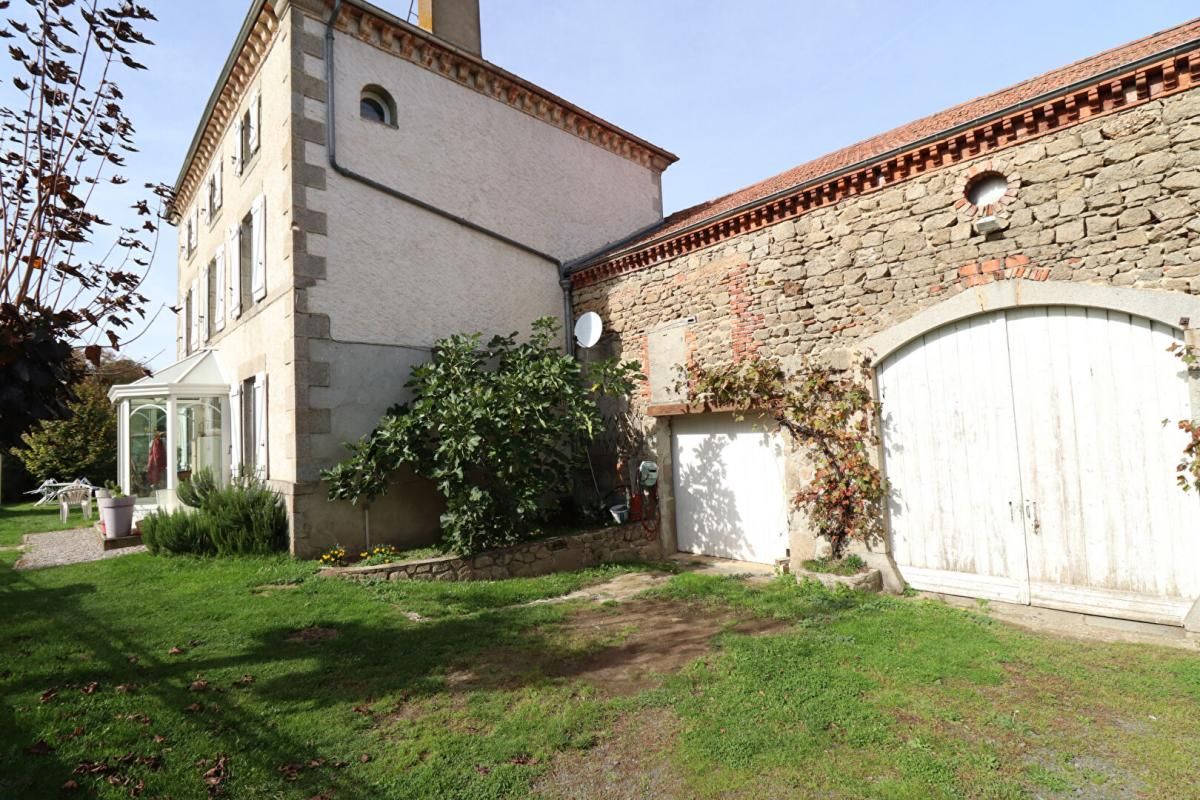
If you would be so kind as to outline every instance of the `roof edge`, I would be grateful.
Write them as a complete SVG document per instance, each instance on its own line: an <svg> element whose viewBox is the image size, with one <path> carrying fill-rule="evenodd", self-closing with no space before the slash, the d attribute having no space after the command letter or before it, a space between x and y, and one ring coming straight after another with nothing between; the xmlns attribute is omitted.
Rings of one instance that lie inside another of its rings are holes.
<svg viewBox="0 0 1200 800"><path fill-rule="evenodd" d="M623 258L627 258L713 225L741 216L812 188L887 162L900 156L1012 115L1017 112L1041 106L1067 95L1121 76L1200 49L1200 36L1179 44L1092 74L1078 80L1061 84L1040 94L906 142L847 165L828 171L727 209L700 218L680 228L668 230L659 235L645 231L635 233L621 242L578 259L567 267L566 274L574 276ZM701 206L752 188L759 184L750 184L696 205ZM1111 110L1121 110L1168 95L1161 93ZM1037 78L1031 78L982 97L988 97L1029 83ZM1097 56L1119 51L1127 44L1100 52ZM660 230L671 225L669 216L656 227ZM995 150L989 150L969 157L982 157ZM1133 43L1146 41L1159 34L1152 34ZM1096 56L1066 65L1073 66ZM887 187L895 185L898 181L888 181Z"/></svg>
<svg viewBox="0 0 1200 800"><path fill-rule="evenodd" d="M269 0L252 0L251 4L230 52L215 83L212 91L201 116L174 184L176 193L187 176L221 94L248 39Z"/></svg>

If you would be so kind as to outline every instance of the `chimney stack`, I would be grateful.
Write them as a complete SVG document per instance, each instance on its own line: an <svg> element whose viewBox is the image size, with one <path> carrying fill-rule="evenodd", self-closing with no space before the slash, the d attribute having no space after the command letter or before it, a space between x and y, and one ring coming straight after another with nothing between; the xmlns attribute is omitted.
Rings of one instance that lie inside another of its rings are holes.
<svg viewBox="0 0 1200 800"><path fill-rule="evenodd" d="M479 0L419 0L419 26L460 49L481 57L481 38Z"/></svg>

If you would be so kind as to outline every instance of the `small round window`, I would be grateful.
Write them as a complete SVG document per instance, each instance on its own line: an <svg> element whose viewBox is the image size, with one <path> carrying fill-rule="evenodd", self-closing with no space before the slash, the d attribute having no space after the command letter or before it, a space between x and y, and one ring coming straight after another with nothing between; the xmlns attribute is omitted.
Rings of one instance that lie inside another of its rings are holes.
<svg viewBox="0 0 1200 800"><path fill-rule="evenodd" d="M363 119L387 125L395 125L395 106L389 95L378 87L369 86L363 89L360 99L360 115Z"/></svg>
<svg viewBox="0 0 1200 800"><path fill-rule="evenodd" d="M966 199L978 209L997 204L1004 197L1009 185L1004 175L996 172L991 172L979 175L969 182L965 190Z"/></svg>

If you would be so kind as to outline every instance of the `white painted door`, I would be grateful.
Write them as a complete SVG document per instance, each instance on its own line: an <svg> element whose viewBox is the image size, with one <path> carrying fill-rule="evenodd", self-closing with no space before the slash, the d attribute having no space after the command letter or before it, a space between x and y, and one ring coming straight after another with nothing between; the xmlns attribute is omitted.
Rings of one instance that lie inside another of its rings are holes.
<svg viewBox="0 0 1200 800"><path fill-rule="evenodd" d="M1200 503L1174 485L1174 470L1185 440L1171 422L1191 416L1186 374L1167 348L1178 335L1167 327L1137 317L1095 309L1044 307L986 314L927 334L885 361L878 372L884 416L885 467L896 491L890 507L894 554L903 575L916 588L1015 601L1084 612L1179 624L1199 592L1195 520Z"/></svg>
<svg viewBox="0 0 1200 800"><path fill-rule="evenodd" d="M784 486L784 456L780 433L757 427L751 417L739 422L724 413L678 417L672 421L677 538L679 551L768 564L787 555L787 505Z"/></svg>
<svg viewBox="0 0 1200 800"><path fill-rule="evenodd" d="M1200 508L1194 495L1184 494L1175 483L1175 472L1185 441L1174 422L1191 416L1186 370L1167 348L1180 337L1171 329L1143 318L1097 309L1051 307L1016 310L1007 313L1025 507L1031 601L1035 604L1078 611L1107 613L1156 622L1179 623L1200 591L1196 515Z"/></svg>
<svg viewBox="0 0 1200 800"><path fill-rule="evenodd" d="M965 320L924 335L888 358L878 374L882 407L885 470L892 487L889 509L893 553L906 581L917 589L1028 603L1024 525L1020 514L1021 494L1013 404L1008 369L1009 355L1004 316L992 314Z"/></svg>

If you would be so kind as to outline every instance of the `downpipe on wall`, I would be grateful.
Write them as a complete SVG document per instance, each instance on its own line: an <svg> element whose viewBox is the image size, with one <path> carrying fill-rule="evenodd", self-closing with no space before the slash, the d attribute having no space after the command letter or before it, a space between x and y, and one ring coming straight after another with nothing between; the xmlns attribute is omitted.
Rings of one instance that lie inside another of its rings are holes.
<svg viewBox="0 0 1200 800"><path fill-rule="evenodd" d="M564 336L566 352L572 356L574 352L570 284L563 261L551 255L519 241L361 174L339 163L337 159L336 132L336 100L334 66L335 46L334 35L343 0L336 0L326 24L324 53L325 57L327 154L330 167L338 174L395 198L403 201L526 253L550 262L556 267L560 285L564 294Z"/></svg>

